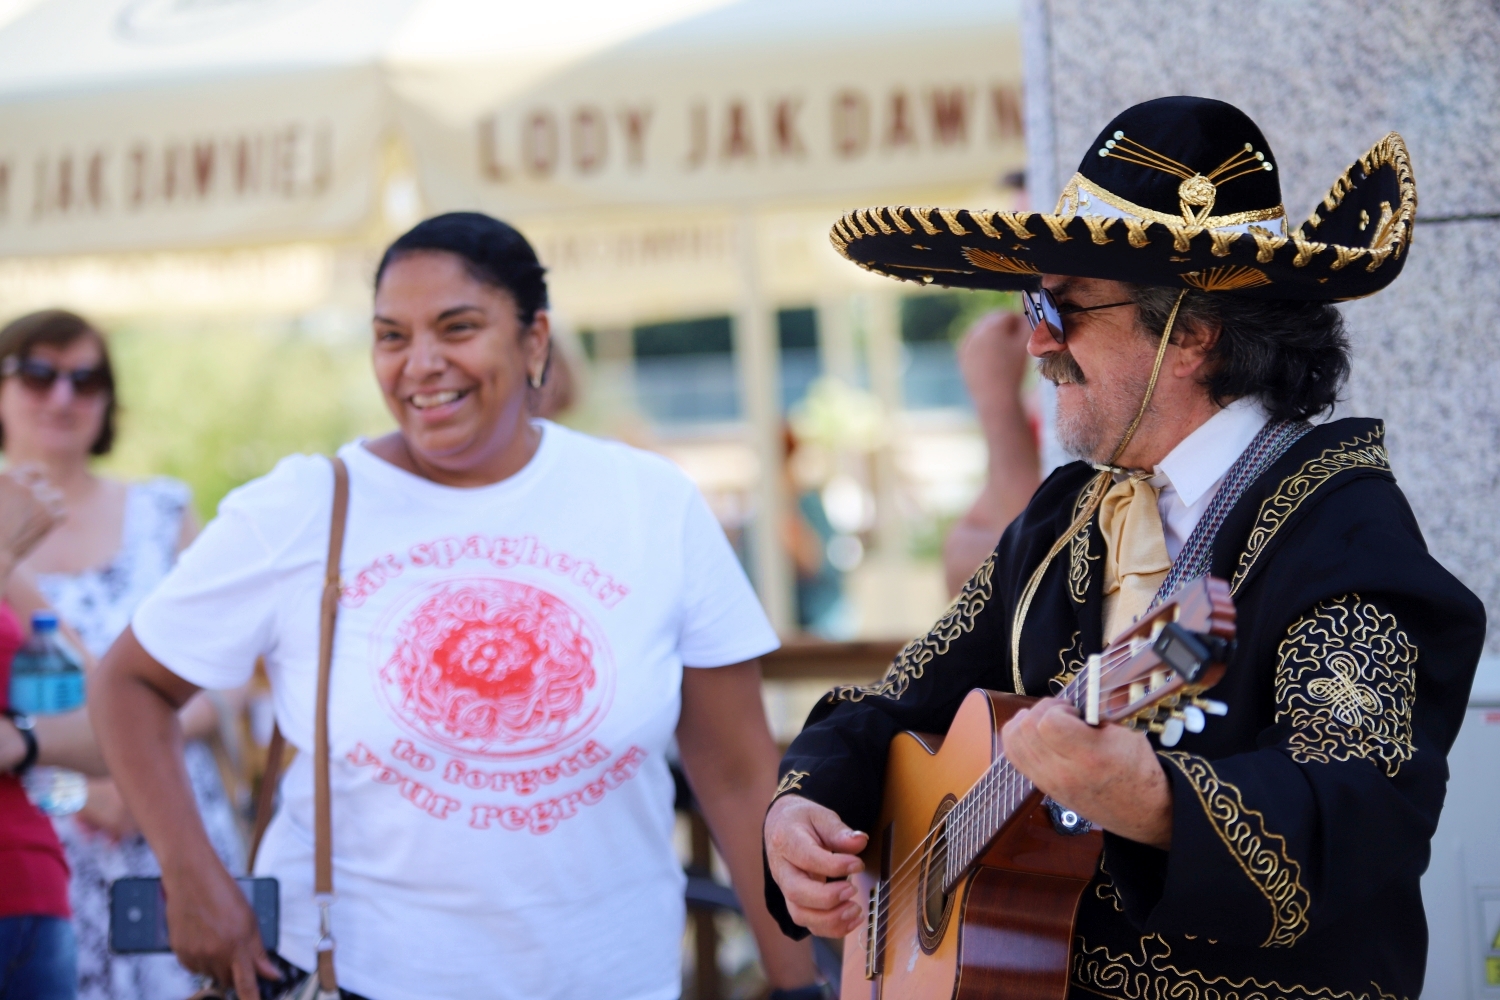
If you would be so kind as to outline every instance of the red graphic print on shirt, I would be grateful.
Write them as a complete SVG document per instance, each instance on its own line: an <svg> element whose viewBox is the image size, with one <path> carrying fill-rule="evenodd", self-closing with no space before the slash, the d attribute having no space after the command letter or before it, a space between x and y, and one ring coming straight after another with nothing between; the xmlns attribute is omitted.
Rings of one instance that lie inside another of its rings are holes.
<svg viewBox="0 0 1500 1000"><path fill-rule="evenodd" d="M394 650L380 673L381 688L400 720L417 735L465 756L495 759L525 758L553 752L578 740L594 729L608 710L613 694L614 669L602 631L571 605L552 593L521 582L487 578L450 580L431 585L406 607L417 606L396 628Z"/></svg>

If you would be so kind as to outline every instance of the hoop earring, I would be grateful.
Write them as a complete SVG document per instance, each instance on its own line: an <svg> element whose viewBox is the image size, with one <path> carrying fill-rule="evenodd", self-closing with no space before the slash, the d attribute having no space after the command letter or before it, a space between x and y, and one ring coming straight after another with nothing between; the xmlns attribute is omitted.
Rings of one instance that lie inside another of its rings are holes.
<svg viewBox="0 0 1500 1000"><path fill-rule="evenodd" d="M538 374L534 376L528 375L528 381L532 389L539 390L543 387L547 375L550 369L552 359L553 347L552 342L549 337L546 354L542 371Z"/></svg>

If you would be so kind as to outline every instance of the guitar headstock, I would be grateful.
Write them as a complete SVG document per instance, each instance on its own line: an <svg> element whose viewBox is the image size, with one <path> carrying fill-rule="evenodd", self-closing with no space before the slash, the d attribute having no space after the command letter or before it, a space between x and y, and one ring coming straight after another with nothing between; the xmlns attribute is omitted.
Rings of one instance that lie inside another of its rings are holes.
<svg viewBox="0 0 1500 1000"><path fill-rule="evenodd" d="M1199 696L1220 681L1232 650L1235 634L1235 611L1227 582L1206 575L1187 583L1161 604L1122 632L1106 650L1089 660L1080 679L1081 708L1090 723L1116 722L1134 728L1142 726L1160 735L1163 746L1175 745L1184 731L1199 732L1204 727L1206 714L1223 715L1227 707Z"/></svg>

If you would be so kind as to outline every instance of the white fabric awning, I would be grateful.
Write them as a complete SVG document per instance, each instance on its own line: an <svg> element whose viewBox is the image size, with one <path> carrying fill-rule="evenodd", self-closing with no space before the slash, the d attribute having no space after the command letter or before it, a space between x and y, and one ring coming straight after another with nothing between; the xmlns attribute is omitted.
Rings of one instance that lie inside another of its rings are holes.
<svg viewBox="0 0 1500 1000"><path fill-rule="evenodd" d="M640 0L631 4L554 0L545 5L477 0L42 0L0 31L0 256L229 247L304 240L357 239L376 221L392 142L405 143L415 158L422 201L429 209L480 208L515 218L560 219L609 211L702 206L728 210L862 197L908 197L947 187L972 188L1022 163L1016 4L951 0L918 5L892 0L742 0Z"/></svg>

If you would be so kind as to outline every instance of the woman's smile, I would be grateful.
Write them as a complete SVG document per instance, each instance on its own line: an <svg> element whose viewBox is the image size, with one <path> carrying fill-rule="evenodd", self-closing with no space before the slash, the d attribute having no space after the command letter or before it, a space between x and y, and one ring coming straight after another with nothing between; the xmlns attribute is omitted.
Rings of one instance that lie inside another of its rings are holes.
<svg viewBox="0 0 1500 1000"><path fill-rule="evenodd" d="M410 394L407 398L408 405L419 412L423 421L427 423L432 423L451 418L462 408L463 401L469 397L473 391L472 387L463 389L431 389Z"/></svg>

